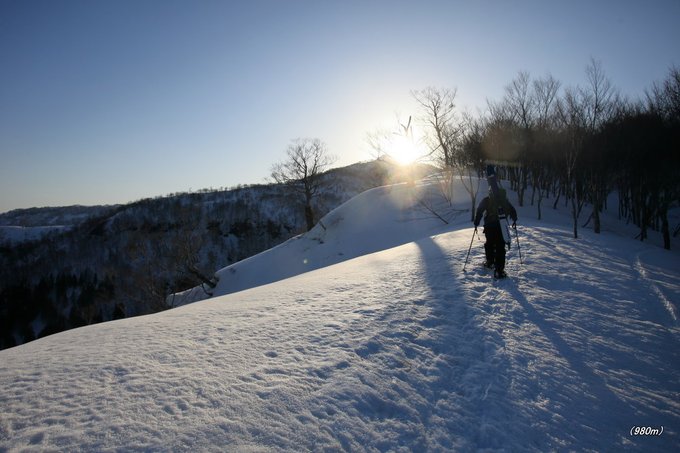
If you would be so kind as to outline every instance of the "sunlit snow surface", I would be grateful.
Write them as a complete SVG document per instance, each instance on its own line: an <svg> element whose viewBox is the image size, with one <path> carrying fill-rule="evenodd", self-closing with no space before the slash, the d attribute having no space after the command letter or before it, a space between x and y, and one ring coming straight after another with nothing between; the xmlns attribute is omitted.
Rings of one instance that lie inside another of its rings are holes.
<svg viewBox="0 0 680 453"><path fill-rule="evenodd" d="M0 352L0 451L190 451L673 451L680 443L680 330L676 316L680 298L680 261L678 254L610 234L596 235L584 231L575 241L568 226L525 220L519 230L524 262L520 267L516 247L508 254L508 280L496 281L481 267L482 245L475 238L467 273L461 272L473 230L425 220L415 241L265 285L153 315L107 323L66 332ZM635 425L665 430L660 436L634 437L629 433ZM329 256L349 250L328 239L318 246L334 246ZM363 236L356 243L391 242L386 238ZM263 257L260 272L274 272Z"/></svg>

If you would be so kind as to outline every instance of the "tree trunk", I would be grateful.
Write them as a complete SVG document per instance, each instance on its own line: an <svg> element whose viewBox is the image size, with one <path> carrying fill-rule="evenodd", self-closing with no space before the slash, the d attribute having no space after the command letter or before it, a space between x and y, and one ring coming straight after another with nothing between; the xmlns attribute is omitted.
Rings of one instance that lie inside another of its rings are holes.
<svg viewBox="0 0 680 453"><path fill-rule="evenodd" d="M307 231L310 231L314 226L313 210L309 202L307 202L305 206L305 218L307 227Z"/></svg>
<svg viewBox="0 0 680 453"><path fill-rule="evenodd" d="M664 249L669 250L671 249L670 233L668 220L667 215L664 215L663 219L662 220L662 232L664 244Z"/></svg>
<svg viewBox="0 0 680 453"><path fill-rule="evenodd" d="M575 196L571 198L572 210L573 228L574 238L578 240L578 214L576 198Z"/></svg>
<svg viewBox="0 0 680 453"><path fill-rule="evenodd" d="M593 226L595 234L600 234L601 230L600 214L602 202L601 198L600 193L597 188L593 190L593 208L592 215L594 227Z"/></svg>
<svg viewBox="0 0 680 453"><path fill-rule="evenodd" d="M669 250L671 249L671 239L668 217L668 204L664 203L660 210L660 215L662 223L661 229L663 238L664 245L664 249Z"/></svg>
<svg viewBox="0 0 680 453"><path fill-rule="evenodd" d="M528 185L528 171L525 165L521 165L519 169L518 186L518 206L523 207L524 205L524 199L525 191Z"/></svg>

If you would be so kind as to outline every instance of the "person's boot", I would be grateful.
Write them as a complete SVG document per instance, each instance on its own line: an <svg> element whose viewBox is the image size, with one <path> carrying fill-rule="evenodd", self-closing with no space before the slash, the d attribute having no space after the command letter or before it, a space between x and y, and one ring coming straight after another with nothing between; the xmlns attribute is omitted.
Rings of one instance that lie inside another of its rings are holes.
<svg viewBox="0 0 680 453"><path fill-rule="evenodd" d="M494 278L498 279L502 279L507 277L507 275L504 270L500 269L496 269L494 273Z"/></svg>

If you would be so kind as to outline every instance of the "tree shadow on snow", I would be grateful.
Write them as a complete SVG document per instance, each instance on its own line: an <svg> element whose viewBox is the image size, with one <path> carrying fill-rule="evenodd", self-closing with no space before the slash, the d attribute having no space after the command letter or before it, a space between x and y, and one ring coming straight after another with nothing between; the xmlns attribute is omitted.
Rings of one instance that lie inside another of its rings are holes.
<svg viewBox="0 0 680 453"><path fill-rule="evenodd" d="M603 376L584 360L586 352L579 352L565 340L558 330L558 325L550 321L536 309L515 283L511 282L506 288L512 299L518 302L524 313L528 322L537 327L549 342L557 353L557 360L566 361L566 370L555 370L554 374L546 374L530 377L544 388L549 399L544 407L550 411L540 424L545 425L548 430L559 433L559 443L549 442L549 448L556 448L560 445L582 449L593 448L597 450L636 450L642 447L651 451L669 444L670 438L635 438L628 435L632 427L655 422L641 417L641 413L634 407L614 392ZM599 351L588 353L590 360L597 360Z"/></svg>
<svg viewBox="0 0 680 453"><path fill-rule="evenodd" d="M494 283L487 274L475 279L458 272L466 251L443 249L434 238L425 238L416 242L422 256L421 276L432 294L427 300L430 315L420 323L430 330L430 347L437 356L436 376L430 382L428 423L428 435L433 438L448 436L449 441L437 444L460 450L501 449L538 451L585 448L627 450L642 447L654 449L668 445L670 437L650 439L633 438L628 434L632 426L643 423L639 412L610 388L606 380L589 365L584 355L567 342L559 332L559 326L545 318L532 304L513 280L500 283L496 294L518 302L524 322L536 327L549 344L549 350L540 350L541 345L524 345L513 343L518 337L497 326L517 327L501 310L502 300L481 300ZM543 368L532 368L530 360L535 359L531 354L537 354L547 365ZM496 316L498 322L489 322L489 316Z"/></svg>

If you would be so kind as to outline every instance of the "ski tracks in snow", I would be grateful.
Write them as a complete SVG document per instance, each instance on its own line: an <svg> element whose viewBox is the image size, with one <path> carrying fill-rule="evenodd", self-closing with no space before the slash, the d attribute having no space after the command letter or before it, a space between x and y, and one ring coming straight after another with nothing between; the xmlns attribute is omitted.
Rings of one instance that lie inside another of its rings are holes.
<svg viewBox="0 0 680 453"><path fill-rule="evenodd" d="M678 327L678 302L680 302L680 286L677 281L677 276L674 276L668 269L664 269L657 264L643 264L643 258L652 257L659 254L660 250L646 249L635 254L634 270L639 274L641 283L647 286L657 296L659 301L667 312L670 319L669 321L673 326ZM680 269L680 261L675 268ZM666 292L673 295L667 296Z"/></svg>

